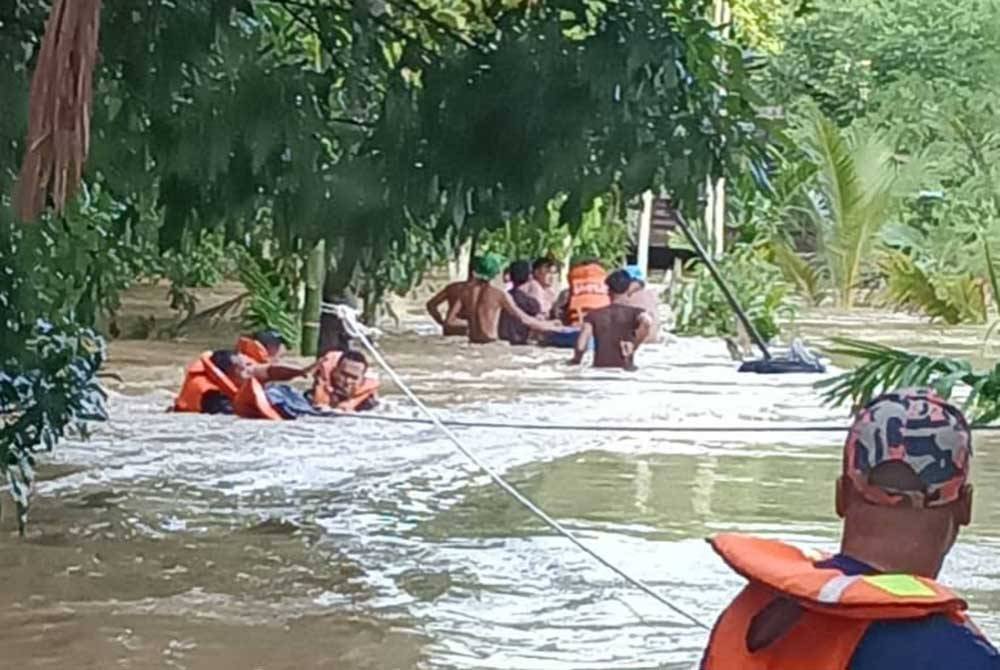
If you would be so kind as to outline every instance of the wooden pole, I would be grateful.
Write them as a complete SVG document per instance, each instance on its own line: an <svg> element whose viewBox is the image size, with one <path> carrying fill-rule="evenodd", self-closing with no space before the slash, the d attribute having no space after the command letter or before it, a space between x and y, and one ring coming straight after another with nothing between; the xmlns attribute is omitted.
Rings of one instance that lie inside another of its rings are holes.
<svg viewBox="0 0 1000 670"><path fill-rule="evenodd" d="M648 277L649 253L649 248L651 228L653 215L653 209L654 197L652 191L648 190L642 194L642 211L639 220L639 224L637 254L637 264L644 276Z"/></svg>
<svg viewBox="0 0 1000 670"><path fill-rule="evenodd" d="M313 248L309 255L306 266L305 294L302 323L301 353L305 356L314 356L318 353L320 329L322 295L325 278L326 264L325 242L320 240Z"/></svg>

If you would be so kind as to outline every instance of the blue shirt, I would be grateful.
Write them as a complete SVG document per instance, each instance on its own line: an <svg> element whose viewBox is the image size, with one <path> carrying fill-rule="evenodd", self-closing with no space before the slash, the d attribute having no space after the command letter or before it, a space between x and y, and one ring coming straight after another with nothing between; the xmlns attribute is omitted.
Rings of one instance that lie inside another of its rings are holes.
<svg viewBox="0 0 1000 670"><path fill-rule="evenodd" d="M854 653L848 670L941 670L953 668L957 670L1000 670L1000 655L986 640L976 635L966 627L951 621L942 614L915 620L879 621L871 624ZM838 555L816 565L821 568L835 568L848 576L878 574L874 568L845 555Z"/></svg>

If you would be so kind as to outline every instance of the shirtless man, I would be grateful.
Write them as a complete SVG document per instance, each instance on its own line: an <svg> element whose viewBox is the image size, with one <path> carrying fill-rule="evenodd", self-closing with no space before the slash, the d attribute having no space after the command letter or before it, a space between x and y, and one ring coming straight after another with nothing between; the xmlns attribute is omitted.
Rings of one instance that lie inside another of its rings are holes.
<svg viewBox="0 0 1000 670"><path fill-rule="evenodd" d="M477 259L473 269L474 278L463 289L460 303L453 305L449 320L464 308L469 317L469 341L478 344L490 343L499 340L498 328L501 314L505 313L523 325L539 332L562 332L567 329L556 323L543 321L529 316L518 307L509 293L491 285L491 281L499 275L502 269L502 262L494 253Z"/></svg>
<svg viewBox="0 0 1000 670"><path fill-rule="evenodd" d="M591 338L596 338L596 345L593 366L603 368L621 368L627 370L635 370L634 355L640 344L647 339L653 320L644 310L628 304L628 294L632 279L626 271L618 270L607 277L606 281L611 301L610 305L590 312L585 316L573 357L568 363L578 365L589 347Z"/></svg>
<svg viewBox="0 0 1000 670"><path fill-rule="evenodd" d="M472 268L478 259L471 259L469 276L466 280L450 283L433 296L426 304L426 310L431 317L442 329L443 336L462 336L468 333L468 319L467 310L463 309L454 310L456 305L461 305L462 294L465 289L472 281ZM445 317L442 317L440 308L442 304L446 304Z"/></svg>

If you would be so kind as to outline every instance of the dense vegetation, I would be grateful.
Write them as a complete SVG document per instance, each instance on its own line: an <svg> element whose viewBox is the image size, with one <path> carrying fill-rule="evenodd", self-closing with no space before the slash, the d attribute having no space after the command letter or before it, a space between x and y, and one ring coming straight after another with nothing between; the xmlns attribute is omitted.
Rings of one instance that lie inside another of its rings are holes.
<svg viewBox="0 0 1000 670"><path fill-rule="evenodd" d="M0 6L0 87L14 96L0 125L0 245L4 250L0 306L4 322L15 324L3 350L4 469L17 464L30 485L30 450L67 426L88 412L73 394L92 387L101 342L79 325L103 323L113 332L117 297L132 281L169 278L173 305L189 316L197 307L187 289L236 273L251 293L246 303L247 325L272 325L296 336L299 287L309 254L322 243L327 297L350 291L362 297L370 316L388 291L404 292L471 238L499 240L512 228L552 229L574 250L617 256L622 244L621 203L646 188L670 188L684 207L696 213L700 183L761 157L762 136L741 48L710 23L710 3L703 0L582 0L481 2L465 0L189 0L104 3L92 107L91 148L81 189L66 211L23 226L14 220L11 198L27 134L29 81L38 59L49 2L14 0ZM63 374L80 382L64 403L49 403ZM32 391L20 380L37 378L49 386ZM64 365L71 354L80 370Z"/></svg>
<svg viewBox="0 0 1000 670"><path fill-rule="evenodd" d="M731 185L729 222L733 247L769 247L770 259L806 303L831 303L847 309L859 303L916 312L943 323L985 323L990 317L989 251L995 259L1000 251L1000 204L997 162L1000 140L995 104L1000 52L995 33L1000 23L1000 4L991 0L949 4L906 0L822 0L811 4L811 12L782 15L772 35L772 55L754 81L771 107L782 110L785 121L766 174L747 172Z"/></svg>
<svg viewBox="0 0 1000 670"><path fill-rule="evenodd" d="M593 255L617 263L626 252L628 210L645 188L670 193L692 222L702 219L706 178L727 178L727 250L722 263L760 330L773 337L801 303L853 307L862 304L915 311L947 324L994 319L997 298L992 261L1000 256L996 97L1000 67L1000 3L990 0L944 4L913 0L733 0L731 25L715 25L709 0L148 0L104 3L92 107L91 149L81 188L63 213L46 212L35 223L17 223L11 200L26 141L29 89L51 3L35 0L0 2L0 87L8 104L0 122L0 406L0 465L11 479L23 519L35 448L49 446L80 418L101 413L94 375L104 356L98 330L115 333L119 293L136 281L167 280L172 304L184 318L199 310L189 289L236 277L248 287L243 316L248 327L271 325L298 339L303 285L322 288L327 300L348 292L360 296L371 318L390 292L404 293L469 242L510 255ZM706 273L696 267L674 294L680 333L731 334L735 325ZM862 397L882 380L940 368L946 383L972 371L922 362L911 368L867 367L835 389L839 399ZM881 361L897 355L854 349ZM983 382L980 397L997 385Z"/></svg>

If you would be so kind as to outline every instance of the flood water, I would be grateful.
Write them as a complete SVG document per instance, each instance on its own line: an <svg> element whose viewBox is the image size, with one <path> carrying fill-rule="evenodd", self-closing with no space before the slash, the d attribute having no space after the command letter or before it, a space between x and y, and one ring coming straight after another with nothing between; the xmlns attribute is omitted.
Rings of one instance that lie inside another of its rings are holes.
<svg viewBox="0 0 1000 670"><path fill-rule="evenodd" d="M0 547L0 642L6 667L246 669L369 668L694 668L707 636L549 531L466 462L448 441L428 426L347 419L272 423L165 413L186 362L208 342L115 344L110 368L124 376L125 385L111 383L110 418L88 442L62 444L48 461L26 540L15 538L10 505L6 505ZM477 454L597 550L709 625L741 585L703 541L713 533L738 530L833 550L840 530L831 508L843 434L672 434L463 429L459 435ZM845 412L822 407L810 376L765 377L738 374L720 342L690 338L644 349L635 374L567 368L565 351L476 346L425 336L426 327L405 319L399 332L382 339L383 351L421 397L447 417L495 422L705 426L846 423ZM1000 638L1000 495L1000 433L975 438L976 518L946 563L943 579L966 596L982 629ZM796 326L814 345L830 334L853 334L927 350L979 356L982 329L938 330L905 317L813 313ZM381 413L415 416L415 410L390 387Z"/></svg>

